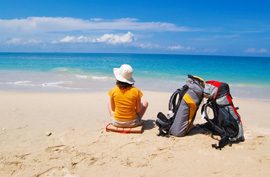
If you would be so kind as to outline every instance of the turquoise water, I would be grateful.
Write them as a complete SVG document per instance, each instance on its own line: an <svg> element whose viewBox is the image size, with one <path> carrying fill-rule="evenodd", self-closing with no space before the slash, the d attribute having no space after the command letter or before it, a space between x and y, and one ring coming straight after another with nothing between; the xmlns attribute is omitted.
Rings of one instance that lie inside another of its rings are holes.
<svg viewBox="0 0 270 177"><path fill-rule="evenodd" d="M136 81L136 86L142 90L159 91L165 91L172 92L184 84L188 74L196 75L206 80L216 80L226 82L230 85L233 96L270 101L270 58L254 57L211 56L185 55L170 55L148 54L108 54L52 53L0 53L0 90L47 91L107 91L115 85L115 80L112 72L113 68L118 67L125 63L130 64L134 70L134 78Z"/></svg>

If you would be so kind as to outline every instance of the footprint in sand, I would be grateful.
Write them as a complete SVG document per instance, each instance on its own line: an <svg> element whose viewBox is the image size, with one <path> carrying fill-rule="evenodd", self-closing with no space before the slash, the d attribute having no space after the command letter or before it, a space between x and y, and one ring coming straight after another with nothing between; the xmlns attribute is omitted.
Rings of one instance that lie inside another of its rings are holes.
<svg viewBox="0 0 270 177"><path fill-rule="evenodd" d="M51 146L46 148L46 151L49 152L61 151L65 149L64 148L67 146L63 145L59 145L55 146Z"/></svg>
<svg viewBox="0 0 270 177"><path fill-rule="evenodd" d="M259 160L261 164L266 165L270 165L270 156L263 156L263 158Z"/></svg>
<svg viewBox="0 0 270 177"><path fill-rule="evenodd" d="M26 156L33 154L31 153L26 153L28 154L18 155L14 155L14 157L24 160L26 159Z"/></svg>
<svg viewBox="0 0 270 177"><path fill-rule="evenodd" d="M66 168L62 166L54 166L56 167L52 167L40 173L35 175L36 177L55 176L66 176L73 177L73 176L70 171Z"/></svg>
<svg viewBox="0 0 270 177"><path fill-rule="evenodd" d="M263 143L265 140L265 136L256 136L253 140L252 145L258 145L259 143L259 145Z"/></svg>
<svg viewBox="0 0 270 177"><path fill-rule="evenodd" d="M260 144L260 145L264 143L265 139L265 136L258 136L254 139L259 142L257 143Z"/></svg>
<svg viewBox="0 0 270 177"><path fill-rule="evenodd" d="M26 126L22 126L15 129L23 129L28 127L30 125L24 125Z"/></svg>
<svg viewBox="0 0 270 177"><path fill-rule="evenodd" d="M265 136L256 136L252 141L251 139L252 143L251 141L251 147L247 148L250 150L256 150L256 147L254 146L259 145L263 145L265 142Z"/></svg>

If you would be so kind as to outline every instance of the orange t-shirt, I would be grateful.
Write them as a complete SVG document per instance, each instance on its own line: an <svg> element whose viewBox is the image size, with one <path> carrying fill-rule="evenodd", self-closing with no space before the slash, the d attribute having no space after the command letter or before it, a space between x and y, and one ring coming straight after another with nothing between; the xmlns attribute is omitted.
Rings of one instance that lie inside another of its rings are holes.
<svg viewBox="0 0 270 177"><path fill-rule="evenodd" d="M137 101L143 96L142 92L137 88L132 86L125 89L121 89L117 86L113 88L112 88L110 92L108 93L110 97L114 100L115 104L115 108L114 119L118 120L119 121L128 121L132 120L137 117L136 110L135 111Z"/></svg>

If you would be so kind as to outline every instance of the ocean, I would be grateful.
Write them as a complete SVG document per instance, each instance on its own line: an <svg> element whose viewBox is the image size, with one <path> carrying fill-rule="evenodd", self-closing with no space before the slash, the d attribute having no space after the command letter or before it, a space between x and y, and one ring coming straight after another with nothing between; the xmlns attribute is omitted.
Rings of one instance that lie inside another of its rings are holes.
<svg viewBox="0 0 270 177"><path fill-rule="evenodd" d="M233 97L264 101L270 101L270 57L247 57L225 56L181 55L157 54L118 54L84 53L0 53L0 90L23 91L48 92L98 92L103 91L108 92L111 88L115 86L115 79L113 73L113 68L118 68L123 64L128 64L132 66L134 70L133 76L136 82L135 84L140 90L168 92L173 92L184 85L188 74L198 76L205 80L215 80L225 82L230 85L231 93Z"/></svg>

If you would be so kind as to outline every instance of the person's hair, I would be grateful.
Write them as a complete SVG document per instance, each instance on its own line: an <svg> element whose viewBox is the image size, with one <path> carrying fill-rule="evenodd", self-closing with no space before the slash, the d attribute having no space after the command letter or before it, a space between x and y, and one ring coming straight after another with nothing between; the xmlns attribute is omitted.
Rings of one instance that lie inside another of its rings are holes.
<svg viewBox="0 0 270 177"><path fill-rule="evenodd" d="M125 89L132 86L134 84L131 84L123 82L117 80L116 83L117 86L121 89Z"/></svg>

